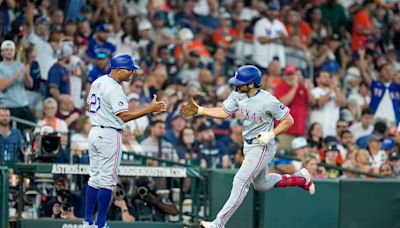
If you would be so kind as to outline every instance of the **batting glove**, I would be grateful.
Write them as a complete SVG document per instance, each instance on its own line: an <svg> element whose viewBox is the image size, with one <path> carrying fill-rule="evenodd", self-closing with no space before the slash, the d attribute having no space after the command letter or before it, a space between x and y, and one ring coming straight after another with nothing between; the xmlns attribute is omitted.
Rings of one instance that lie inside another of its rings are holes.
<svg viewBox="0 0 400 228"><path fill-rule="evenodd" d="M275 133L272 131L268 132L264 132L258 133L256 137L259 142L259 143L263 144L267 144L272 141L275 137Z"/></svg>

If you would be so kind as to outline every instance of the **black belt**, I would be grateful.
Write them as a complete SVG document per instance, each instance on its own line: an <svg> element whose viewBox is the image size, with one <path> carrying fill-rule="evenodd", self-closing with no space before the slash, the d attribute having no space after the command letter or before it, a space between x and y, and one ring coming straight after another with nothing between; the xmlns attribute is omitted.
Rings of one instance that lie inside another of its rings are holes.
<svg viewBox="0 0 400 228"><path fill-rule="evenodd" d="M243 139L245 140L247 144L251 144L255 141L253 140L256 140L256 137L249 139ZM256 142L258 142L257 140Z"/></svg>
<svg viewBox="0 0 400 228"><path fill-rule="evenodd" d="M110 128L116 130L116 131L121 132L123 131L123 129L113 128L115 127L104 126L100 125L100 126L95 125L95 127L106 128Z"/></svg>

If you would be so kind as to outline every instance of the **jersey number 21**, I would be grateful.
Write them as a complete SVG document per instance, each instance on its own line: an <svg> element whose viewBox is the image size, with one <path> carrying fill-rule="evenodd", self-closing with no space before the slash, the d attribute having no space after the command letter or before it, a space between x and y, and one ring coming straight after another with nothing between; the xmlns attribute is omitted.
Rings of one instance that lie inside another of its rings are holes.
<svg viewBox="0 0 400 228"><path fill-rule="evenodd" d="M92 94L90 98L89 108L89 112L92 113L96 113L100 108L100 98L95 95L97 94Z"/></svg>

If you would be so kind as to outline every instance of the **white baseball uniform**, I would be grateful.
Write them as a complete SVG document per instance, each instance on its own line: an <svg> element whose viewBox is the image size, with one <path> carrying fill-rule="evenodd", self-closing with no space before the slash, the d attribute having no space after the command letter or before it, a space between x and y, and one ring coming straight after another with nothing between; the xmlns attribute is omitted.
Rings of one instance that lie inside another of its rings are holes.
<svg viewBox="0 0 400 228"><path fill-rule="evenodd" d="M222 107L227 113L231 114L235 112L239 109L242 115L244 128L243 132L244 142L244 152L245 158L240 168L234 178L231 193L229 198L217 216L213 223L219 227L224 227L228 220L241 204L249 189L250 183L253 183L255 189L259 191L265 191L271 188L282 179L281 175L272 173L267 174L267 165L273 158L275 154L275 140L266 145L260 144L256 138L256 135L261 132L272 131L274 127L274 121L284 119L289 113L289 108L282 104L272 95L268 92L260 89L257 94L251 97L247 97L247 95L236 92L232 92L228 98L223 103Z"/></svg>
<svg viewBox="0 0 400 228"><path fill-rule="evenodd" d="M89 185L95 188L107 188L111 189L116 185L118 174L118 170L121 160L122 146L121 135L122 131L126 126L124 122L117 115L128 110L128 101L121 85L108 75L104 75L93 82L87 100L89 107L89 116L93 127L90 132L88 137L89 145L90 171Z"/></svg>

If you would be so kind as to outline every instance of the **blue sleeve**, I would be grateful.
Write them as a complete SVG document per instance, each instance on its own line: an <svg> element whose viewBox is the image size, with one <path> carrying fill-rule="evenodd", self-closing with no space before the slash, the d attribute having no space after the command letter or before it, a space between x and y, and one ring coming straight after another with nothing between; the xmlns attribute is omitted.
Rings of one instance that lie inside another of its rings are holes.
<svg viewBox="0 0 400 228"><path fill-rule="evenodd" d="M58 87L59 89L61 82L62 73L58 67L54 65L50 70L48 74L48 82L49 88L52 85L54 85Z"/></svg>
<svg viewBox="0 0 400 228"><path fill-rule="evenodd" d="M94 80L95 81L97 79L97 75L96 68L94 68L91 70L90 71L88 75L88 83L92 84Z"/></svg>

